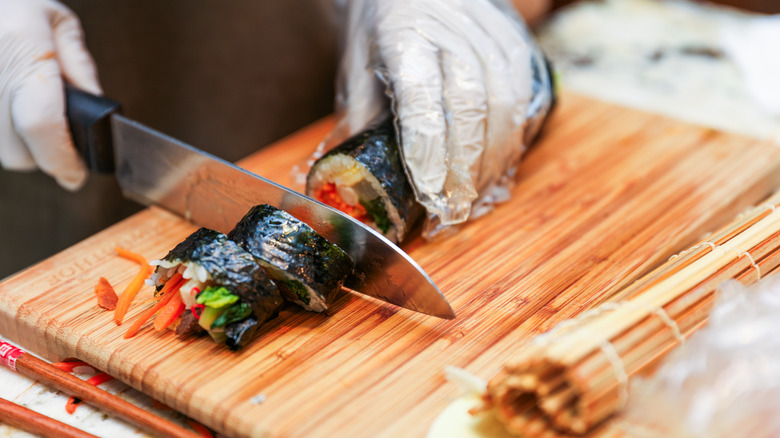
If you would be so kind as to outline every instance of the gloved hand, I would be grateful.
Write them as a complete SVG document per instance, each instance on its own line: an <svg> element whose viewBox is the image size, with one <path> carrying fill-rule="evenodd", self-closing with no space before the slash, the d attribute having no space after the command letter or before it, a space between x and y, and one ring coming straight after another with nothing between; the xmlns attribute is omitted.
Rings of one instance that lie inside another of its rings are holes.
<svg viewBox="0 0 780 438"><path fill-rule="evenodd" d="M449 225L465 221L479 204L490 205L507 198L513 171L525 149L524 136L531 110L540 112L540 104L531 102L546 85L546 111L552 98L549 83L538 85L539 68L545 69L543 60L520 18L508 4L499 0L351 0L346 45L338 84L337 109L342 115L338 135L343 137L357 132L390 105L396 116L404 162L417 199L440 224Z"/></svg>
<svg viewBox="0 0 780 438"><path fill-rule="evenodd" d="M84 44L80 23L74 13L65 6L53 0L0 0L0 165L9 170L32 170L37 168L54 177L61 186L69 190L77 190L86 182L87 172L82 160L75 151L65 116L63 78L77 87L96 94L102 94L94 63Z"/></svg>

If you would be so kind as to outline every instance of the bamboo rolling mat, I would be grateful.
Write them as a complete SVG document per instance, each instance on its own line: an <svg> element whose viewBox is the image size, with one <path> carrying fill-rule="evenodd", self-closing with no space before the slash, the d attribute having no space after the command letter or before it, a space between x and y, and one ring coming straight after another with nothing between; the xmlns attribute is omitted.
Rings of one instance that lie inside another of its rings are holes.
<svg viewBox="0 0 780 438"><path fill-rule="evenodd" d="M117 244L152 259L160 257L196 228L161 209L149 208L0 283L0 333L34 352L52 359L78 357L228 436L422 436L435 417L459 391L443 379L444 366L453 365L485 378L495 375L520 343L607 299L630 282L766 196L780 184L780 147L707 129L565 93L543 137L524 159L512 200L448 238L430 243L415 238L403 248L430 274L459 315L451 322L421 315L357 295L342 294L330 315L317 315L289 308L267 324L259 337L244 350L234 354L204 338L180 341L172 334L145 330L130 340L121 339L127 326L116 327L111 313L98 310L93 290L98 278L104 276L120 292L136 273L136 265L112 253ZM291 185L290 167L303 161L333 125L326 119L240 162L244 167L286 185ZM145 310L152 290L144 288L128 314L127 322ZM265 397L262 403L250 402L257 394Z"/></svg>
<svg viewBox="0 0 780 438"><path fill-rule="evenodd" d="M518 347L513 361L505 366L502 373L492 379L487 388L487 404L495 407L500 419L517 434L528 438L543 437L554 429L579 435L591 430L626 404L629 398L628 385L631 377L653 370L673 348L682 343L696 330L705 325L714 304L716 292L723 282L734 279L748 286L780 267L780 193L776 193L762 204L740 215L725 227L708 236L700 243L672 257L665 263L615 295L608 301L558 325L553 329ZM654 436L662 432L643 432L641 436Z"/></svg>

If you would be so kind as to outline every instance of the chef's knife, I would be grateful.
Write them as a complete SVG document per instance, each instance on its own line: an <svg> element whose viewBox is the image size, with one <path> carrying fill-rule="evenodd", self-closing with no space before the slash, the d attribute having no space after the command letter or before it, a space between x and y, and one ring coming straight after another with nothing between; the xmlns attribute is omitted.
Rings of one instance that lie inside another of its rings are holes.
<svg viewBox="0 0 780 438"><path fill-rule="evenodd" d="M266 204L285 210L310 226L328 240L346 251L356 263L356 273L348 279L347 287L356 291L408 309L448 319L455 316L454 311L427 274L404 252L378 233L356 220L328 206L140 124L119 114L120 105L111 99L96 96L68 87L66 91L68 120L75 143L90 168L102 172L114 171L124 195L128 198L146 205L157 205L183 217L194 224L227 233L253 205Z"/></svg>

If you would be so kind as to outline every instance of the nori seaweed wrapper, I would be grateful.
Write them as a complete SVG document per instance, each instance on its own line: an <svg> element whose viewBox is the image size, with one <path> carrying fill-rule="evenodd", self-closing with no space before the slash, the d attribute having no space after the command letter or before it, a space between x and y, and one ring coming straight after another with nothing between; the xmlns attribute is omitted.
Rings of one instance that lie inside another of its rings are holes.
<svg viewBox="0 0 780 438"><path fill-rule="evenodd" d="M354 262L345 252L318 234L310 227L284 211L265 204L253 207L227 236L240 245L259 260L266 262L280 271L311 288L328 306L338 292L345 279L354 270ZM289 285L285 286L285 281L277 279L285 298L294 302L304 301L304 308L307 304Z"/></svg>
<svg viewBox="0 0 780 438"><path fill-rule="evenodd" d="M387 117L348 139L327 153L315 162L310 171L307 180L311 179L317 167L317 163L333 155L346 155L361 163L378 180L388 199L404 222L406 226L407 233L422 216L424 212L423 207L416 200L414 192L407 178L401 156L392 117ZM307 193L311 195L312 190L307 187Z"/></svg>
<svg viewBox="0 0 780 438"><path fill-rule="evenodd" d="M225 327L226 341L226 346L231 350L238 350L247 344L255 335L262 323L253 315L244 320L229 324Z"/></svg>
<svg viewBox="0 0 780 438"><path fill-rule="evenodd" d="M194 262L205 268L216 286L224 286L239 297L241 301L251 306L255 321L264 322L276 315L277 310L283 303L279 289L266 273L257 263L253 256L236 243L228 239L226 235L207 228L200 228L175 247L165 256L164 260L187 262Z"/></svg>

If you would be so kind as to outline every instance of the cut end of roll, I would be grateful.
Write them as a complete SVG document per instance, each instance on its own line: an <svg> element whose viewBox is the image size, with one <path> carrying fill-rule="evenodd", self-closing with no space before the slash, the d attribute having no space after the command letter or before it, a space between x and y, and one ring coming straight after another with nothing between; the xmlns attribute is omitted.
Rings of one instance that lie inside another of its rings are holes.
<svg viewBox="0 0 780 438"><path fill-rule="evenodd" d="M583 417L583 407L580 401L580 391L566 374L562 366L544 361L538 361L534 363L522 363L506 367L489 382L485 396L485 409L493 408L497 416L509 432L522 436L533 437L541 436L553 429L557 431L574 434L583 434L588 431L591 425Z"/></svg>

